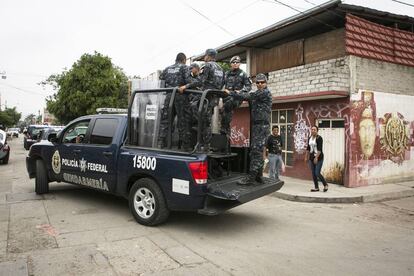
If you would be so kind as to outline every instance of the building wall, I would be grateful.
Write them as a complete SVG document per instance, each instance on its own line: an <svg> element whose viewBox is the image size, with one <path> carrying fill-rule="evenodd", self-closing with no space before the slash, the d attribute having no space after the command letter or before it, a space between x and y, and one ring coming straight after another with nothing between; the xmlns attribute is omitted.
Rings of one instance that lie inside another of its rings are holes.
<svg viewBox="0 0 414 276"><path fill-rule="evenodd" d="M269 73L269 80L268 85L274 97L281 96L294 95L308 93L313 93L323 91L350 91L350 76L349 57L341 57L303 65L291 68L274 71Z"/></svg>
<svg viewBox="0 0 414 276"><path fill-rule="evenodd" d="M350 56L351 62L355 67L355 73L354 80L355 90L351 92L357 92L361 89L366 90L381 91L395 94L414 95L414 67L405 66L387 62L363 58L355 56Z"/></svg>
<svg viewBox="0 0 414 276"><path fill-rule="evenodd" d="M414 102L414 67L406 66L388 62L354 56L350 56L351 78L350 126L349 155L348 163L349 186L353 187L407 180L414 180L414 110L411 106Z"/></svg>

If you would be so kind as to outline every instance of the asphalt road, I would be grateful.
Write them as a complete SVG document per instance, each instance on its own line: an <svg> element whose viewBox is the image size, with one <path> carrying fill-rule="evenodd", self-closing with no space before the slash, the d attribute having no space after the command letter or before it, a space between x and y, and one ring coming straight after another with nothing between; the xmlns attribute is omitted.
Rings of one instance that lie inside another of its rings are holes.
<svg viewBox="0 0 414 276"><path fill-rule="evenodd" d="M236 208L220 216L208 217L190 213L173 213L166 224L156 227L145 227L136 223L129 212L126 200L110 196L77 186L65 184L52 183L50 194L38 197L34 192L34 180L29 180L25 166L25 157L27 153L23 148L21 137L10 142L12 152L9 165L0 165L0 275L313 275L414 275L414 197L378 203L362 204L324 204L291 202L268 196Z"/></svg>

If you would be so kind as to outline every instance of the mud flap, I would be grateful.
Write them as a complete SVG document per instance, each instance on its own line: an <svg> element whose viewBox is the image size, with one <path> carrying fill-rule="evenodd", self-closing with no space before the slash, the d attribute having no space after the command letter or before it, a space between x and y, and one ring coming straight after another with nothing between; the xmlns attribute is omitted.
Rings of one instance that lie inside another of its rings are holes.
<svg viewBox="0 0 414 276"><path fill-rule="evenodd" d="M217 182L215 182L208 186L208 195L203 209L199 209L198 213L206 215L216 215L237 206L272 193L280 189L284 185L284 181L277 181L273 179L263 177L264 183L260 184L256 183L253 185L240 185L236 182L244 176L240 175L241 176L227 178Z"/></svg>

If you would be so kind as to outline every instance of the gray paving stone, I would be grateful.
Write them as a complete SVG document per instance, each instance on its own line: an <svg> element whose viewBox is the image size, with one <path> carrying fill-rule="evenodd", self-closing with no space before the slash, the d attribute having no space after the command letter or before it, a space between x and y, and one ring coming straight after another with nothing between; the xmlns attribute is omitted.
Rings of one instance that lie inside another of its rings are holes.
<svg viewBox="0 0 414 276"><path fill-rule="evenodd" d="M34 193L12 193L6 194L6 201L9 203L25 201L34 200L42 200L43 198L43 196L37 194L33 192Z"/></svg>
<svg viewBox="0 0 414 276"><path fill-rule="evenodd" d="M98 245L98 250L102 252L108 259L110 263L118 274L123 275L138 275L144 273L151 273L178 268L180 265L171 258L151 241L145 237L140 237L134 239L104 243Z"/></svg>
<svg viewBox="0 0 414 276"><path fill-rule="evenodd" d="M179 263L183 265L193 264L206 262L206 260L201 257L193 252L186 247L182 246L178 246L176 247L172 247L165 250L165 251L168 255Z"/></svg>
<svg viewBox="0 0 414 276"><path fill-rule="evenodd" d="M80 247L64 248L42 251L33 252L31 256L31 265L30 269L31 274L36 275L94 275L116 275L105 256L94 247L90 246L82 246Z"/></svg>
<svg viewBox="0 0 414 276"><path fill-rule="evenodd" d="M19 259L15 261L11 261L0 263L0 275L5 276L27 276L28 274L27 264L25 259Z"/></svg>
<svg viewBox="0 0 414 276"><path fill-rule="evenodd" d="M201 264L184 265L176 269L166 271L151 273L152 274L144 273L143 275L147 276L151 275L152 276L167 276L171 275L190 276L195 276L193 275L202 276L217 276L232 275L209 263L203 263Z"/></svg>

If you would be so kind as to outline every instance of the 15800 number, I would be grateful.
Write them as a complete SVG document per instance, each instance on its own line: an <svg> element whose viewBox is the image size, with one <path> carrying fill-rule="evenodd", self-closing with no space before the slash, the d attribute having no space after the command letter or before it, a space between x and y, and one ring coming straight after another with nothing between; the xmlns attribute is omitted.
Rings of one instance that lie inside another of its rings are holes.
<svg viewBox="0 0 414 276"><path fill-rule="evenodd" d="M134 168L138 168L150 170L155 170L156 166L156 158L154 157L147 156L135 155L133 159L133 166Z"/></svg>

